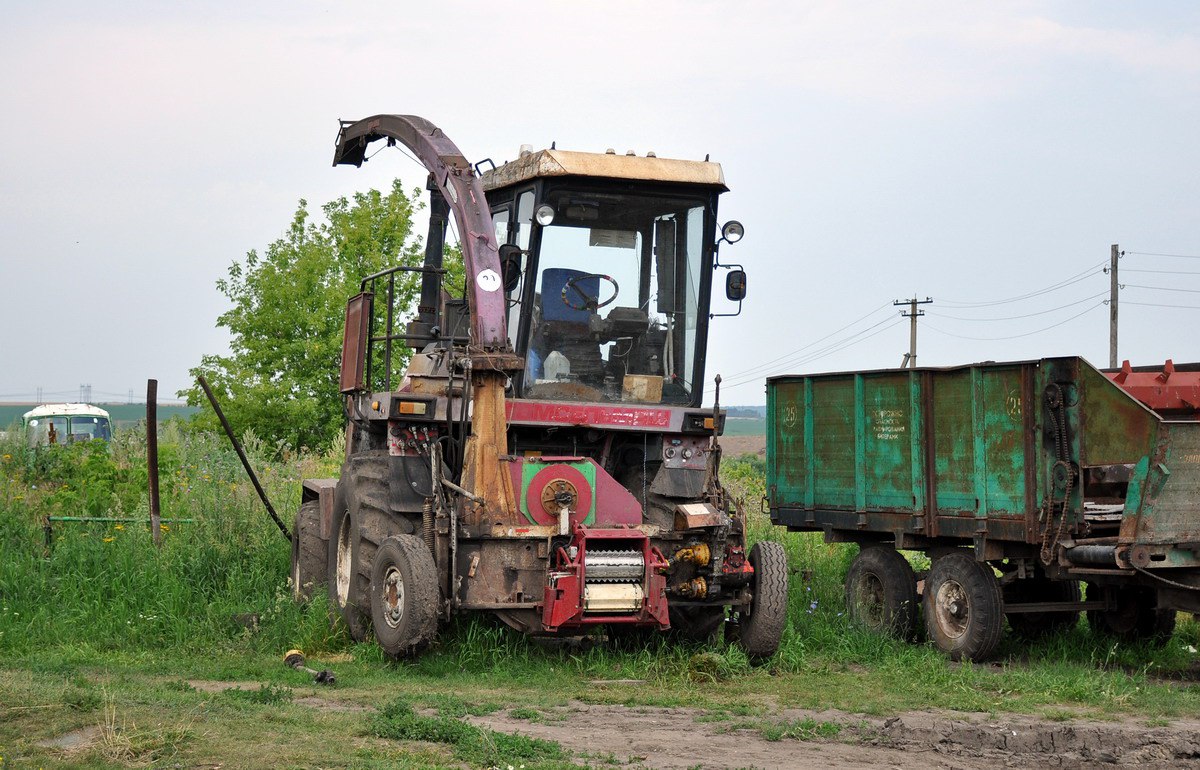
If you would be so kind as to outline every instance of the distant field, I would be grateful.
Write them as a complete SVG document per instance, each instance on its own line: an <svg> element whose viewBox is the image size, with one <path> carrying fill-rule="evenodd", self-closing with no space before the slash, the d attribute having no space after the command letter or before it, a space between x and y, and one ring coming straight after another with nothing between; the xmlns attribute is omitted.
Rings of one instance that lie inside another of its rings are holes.
<svg viewBox="0 0 1200 770"><path fill-rule="evenodd" d="M119 425L123 425L135 422L145 417L145 404L96 404L109 412L113 421ZM23 414L36 406L29 404L0 404L0 430L20 421ZM186 418L197 412L199 408L187 406L163 405L159 404L157 411L159 421L166 420L175 416L180 416Z"/></svg>
<svg viewBox="0 0 1200 770"><path fill-rule="evenodd" d="M766 430L765 418L733 418L727 417L725 424L724 436L765 436Z"/></svg>

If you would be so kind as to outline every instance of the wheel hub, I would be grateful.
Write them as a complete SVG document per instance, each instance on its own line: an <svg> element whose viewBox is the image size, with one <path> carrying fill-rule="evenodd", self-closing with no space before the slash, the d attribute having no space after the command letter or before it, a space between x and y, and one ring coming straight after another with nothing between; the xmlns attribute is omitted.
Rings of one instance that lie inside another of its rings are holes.
<svg viewBox="0 0 1200 770"><path fill-rule="evenodd" d="M961 637L966 631L969 624L970 614L970 604L964 587L958 582L954 580L947 580L938 587L935 600L936 621L941 631L948 637L956 639Z"/></svg>
<svg viewBox="0 0 1200 770"><path fill-rule="evenodd" d="M349 600L351 569L350 518L345 516L339 529L336 554L335 577L337 599L340 607L345 607Z"/></svg>
<svg viewBox="0 0 1200 770"><path fill-rule="evenodd" d="M398 626L403 618L403 606L405 589L402 575L396 567L392 566L386 571L384 579L383 599L385 608L385 620L390 627L394 628Z"/></svg>

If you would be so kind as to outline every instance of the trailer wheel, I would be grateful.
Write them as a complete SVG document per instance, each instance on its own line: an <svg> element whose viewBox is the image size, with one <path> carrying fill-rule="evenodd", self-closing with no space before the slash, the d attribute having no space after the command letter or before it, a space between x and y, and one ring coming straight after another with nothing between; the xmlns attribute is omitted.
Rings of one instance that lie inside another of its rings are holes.
<svg viewBox="0 0 1200 770"><path fill-rule="evenodd" d="M1043 601L1051 602L1077 602L1081 600L1079 582L1072 580L1051 580L1041 574L1035 577L1015 581L1004 587L1002 591L1005 603L1019 603ZM1012 632L1028 639L1065 632L1078 624L1080 612L1043 612L1006 614Z"/></svg>
<svg viewBox="0 0 1200 770"><path fill-rule="evenodd" d="M357 538L353 528L346 500L345 485L340 482L335 491L331 534L327 559L329 608L332 621L340 620L345 624L352 639L364 642L367 634L366 621L352 592L353 587L352 572L352 555Z"/></svg>
<svg viewBox="0 0 1200 770"><path fill-rule="evenodd" d="M396 657L412 654L432 640L437 630L438 598L437 572L433 556L421 538L411 535L400 535L385 538L374 554L370 590L373 627L377 641L388 655Z"/></svg>
<svg viewBox="0 0 1200 770"><path fill-rule="evenodd" d="M749 611L739 614L737 644L753 659L766 659L778 650L787 618L788 574L786 553L781 543L764 541L756 544L750 551L749 559L754 571L752 587L753 593Z"/></svg>
<svg viewBox="0 0 1200 770"><path fill-rule="evenodd" d="M896 549L886 546L873 546L862 549L851 565L845 581L846 608L850 618L874 632L912 641L916 635L918 619L918 600L915 575L908 561Z"/></svg>
<svg viewBox="0 0 1200 770"><path fill-rule="evenodd" d="M925 585L923 605L927 633L937 647L956 661L967 659L975 661L984 660L994 652L1001 638L1004 622L999 584L990 566L976 561L970 551L956 550L945 554L934 561Z"/></svg>
<svg viewBox="0 0 1200 770"><path fill-rule="evenodd" d="M320 501L312 500L301 505L293 528L291 570L291 578L293 599L298 602L306 602L310 600L316 588L325 583L327 576L328 545L320 537Z"/></svg>
<svg viewBox="0 0 1200 770"><path fill-rule="evenodd" d="M1135 586L1121 586L1107 589L1112 592L1116 605L1114 610L1087 610L1088 625L1096 635L1112 636L1129 641L1146 641L1159 646L1165 645L1174 633L1177 613L1173 610L1158 609L1154 589ZM1087 597L1092 599L1103 595L1104 588L1087 583Z"/></svg>

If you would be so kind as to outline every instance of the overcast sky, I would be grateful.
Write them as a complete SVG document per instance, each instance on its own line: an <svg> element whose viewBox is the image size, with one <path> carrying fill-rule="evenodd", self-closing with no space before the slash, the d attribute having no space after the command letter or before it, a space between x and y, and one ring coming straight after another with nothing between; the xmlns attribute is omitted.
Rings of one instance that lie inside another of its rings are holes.
<svg viewBox="0 0 1200 770"><path fill-rule="evenodd" d="M934 366L1077 353L1102 366L1108 359L1107 265L1110 243L1122 246L1121 356L1140 364L1200 360L1195 328L1200 314L1200 6L1192 2L534 2L4 3L0 34L0 297L0 400L76 398L80 383L92 384L94 400L122 400L155 376L164 395L189 385L187 369L228 344L214 320L227 306L213 284L233 261L281 236L300 198L318 204L401 177L409 188L423 184L424 171L395 151L382 154L361 169L330 166L338 121L382 113L417 113L440 125L470 159L512 159L521 143L595 151L607 149L721 161L729 188L720 213L746 224L745 240L722 251L749 271L749 295L742 316L714 320L707 377L720 371L729 385L723 403L763 403L762 374L899 366L910 332L891 300L916 295L935 299L920 322L919 362Z"/></svg>

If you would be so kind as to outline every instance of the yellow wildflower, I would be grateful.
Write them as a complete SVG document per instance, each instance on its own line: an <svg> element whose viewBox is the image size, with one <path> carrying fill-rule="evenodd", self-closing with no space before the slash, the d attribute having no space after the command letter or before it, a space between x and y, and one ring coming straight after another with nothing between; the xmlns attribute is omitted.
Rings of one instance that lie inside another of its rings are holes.
<svg viewBox="0 0 1200 770"><path fill-rule="evenodd" d="M122 530L124 529L124 525L122 524L116 524L114 527L115 530Z"/></svg>
<svg viewBox="0 0 1200 770"><path fill-rule="evenodd" d="M164 532L166 532L170 529L168 525L163 523L160 523L160 530Z"/></svg>
<svg viewBox="0 0 1200 770"><path fill-rule="evenodd" d="M7 453L3 454L3 459L6 463L7 462L12 460L12 455Z"/></svg>
<svg viewBox="0 0 1200 770"><path fill-rule="evenodd" d="M107 543L112 542L116 539L115 538L110 536L111 537L107 537L103 538L103 542Z"/></svg>

